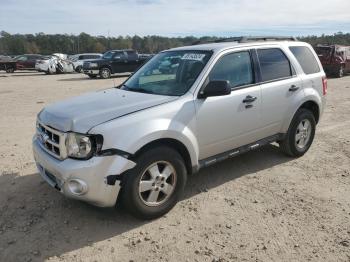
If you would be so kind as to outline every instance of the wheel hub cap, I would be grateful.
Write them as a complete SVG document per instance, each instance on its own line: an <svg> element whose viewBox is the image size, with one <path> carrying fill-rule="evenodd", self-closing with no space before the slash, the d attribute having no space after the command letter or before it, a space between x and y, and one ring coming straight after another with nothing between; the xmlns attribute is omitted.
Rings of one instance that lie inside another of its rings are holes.
<svg viewBox="0 0 350 262"><path fill-rule="evenodd" d="M169 162L163 161L158 161L147 167L141 177L139 184L139 196L143 203L149 206L158 206L165 202L173 193L175 188L177 176L175 169Z"/></svg>
<svg viewBox="0 0 350 262"><path fill-rule="evenodd" d="M311 125L310 121L307 119L305 119L301 121L297 128L295 136L295 142L297 147L301 149L303 149L308 143L310 139L312 126Z"/></svg>

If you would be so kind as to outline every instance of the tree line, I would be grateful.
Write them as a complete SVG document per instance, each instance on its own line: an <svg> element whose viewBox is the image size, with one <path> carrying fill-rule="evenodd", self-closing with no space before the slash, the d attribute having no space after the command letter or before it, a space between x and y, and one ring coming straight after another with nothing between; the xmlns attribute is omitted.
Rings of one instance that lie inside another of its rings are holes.
<svg viewBox="0 0 350 262"><path fill-rule="evenodd" d="M93 52L102 53L111 49L134 49L142 53L156 53L162 50L180 46L189 45L199 41L212 41L218 39L218 37L196 37L192 36L184 37L175 37L147 36L141 37L136 35L132 36L107 37L103 36L94 36L84 33L78 35L58 34L46 34L42 33L32 34L11 34L1 30L0 35L0 54L10 55L29 54L42 54L46 55L54 53L59 53L72 54ZM333 44L350 45L350 33L345 33L339 32L332 35L308 36L299 37L297 38L313 45L320 44Z"/></svg>

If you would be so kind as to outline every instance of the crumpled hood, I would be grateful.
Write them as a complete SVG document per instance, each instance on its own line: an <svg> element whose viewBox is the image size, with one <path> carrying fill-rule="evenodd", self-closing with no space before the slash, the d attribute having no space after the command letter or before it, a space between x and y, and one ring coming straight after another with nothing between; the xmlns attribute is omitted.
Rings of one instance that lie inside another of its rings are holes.
<svg viewBox="0 0 350 262"><path fill-rule="evenodd" d="M48 106L41 111L38 117L42 123L58 130L66 132L68 131L72 131L80 133L86 133L93 127L110 120L116 118L141 110L172 101L177 99L177 97L156 95L141 93L126 91L115 88L89 93L53 104Z"/></svg>

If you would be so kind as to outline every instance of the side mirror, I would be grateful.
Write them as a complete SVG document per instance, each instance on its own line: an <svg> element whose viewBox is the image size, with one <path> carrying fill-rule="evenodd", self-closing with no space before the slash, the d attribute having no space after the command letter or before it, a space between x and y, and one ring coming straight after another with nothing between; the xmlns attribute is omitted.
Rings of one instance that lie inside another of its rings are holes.
<svg viewBox="0 0 350 262"><path fill-rule="evenodd" d="M222 96L231 94L231 88L228 81L224 80L213 80L215 81L210 81L199 93L198 98L204 98L218 96Z"/></svg>

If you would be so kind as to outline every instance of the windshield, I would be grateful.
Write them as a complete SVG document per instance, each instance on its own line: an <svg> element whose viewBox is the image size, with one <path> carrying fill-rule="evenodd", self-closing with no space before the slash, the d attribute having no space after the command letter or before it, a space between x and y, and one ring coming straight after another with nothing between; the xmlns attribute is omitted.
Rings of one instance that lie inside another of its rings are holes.
<svg viewBox="0 0 350 262"><path fill-rule="evenodd" d="M208 61L212 54L210 51L166 51L168 52L163 52L157 55L148 62L125 82L121 89L126 90L160 95L175 96L180 96L186 93L190 88Z"/></svg>
<svg viewBox="0 0 350 262"><path fill-rule="evenodd" d="M111 51L109 51L105 53L104 52L103 57L105 59L111 59L115 52Z"/></svg>

